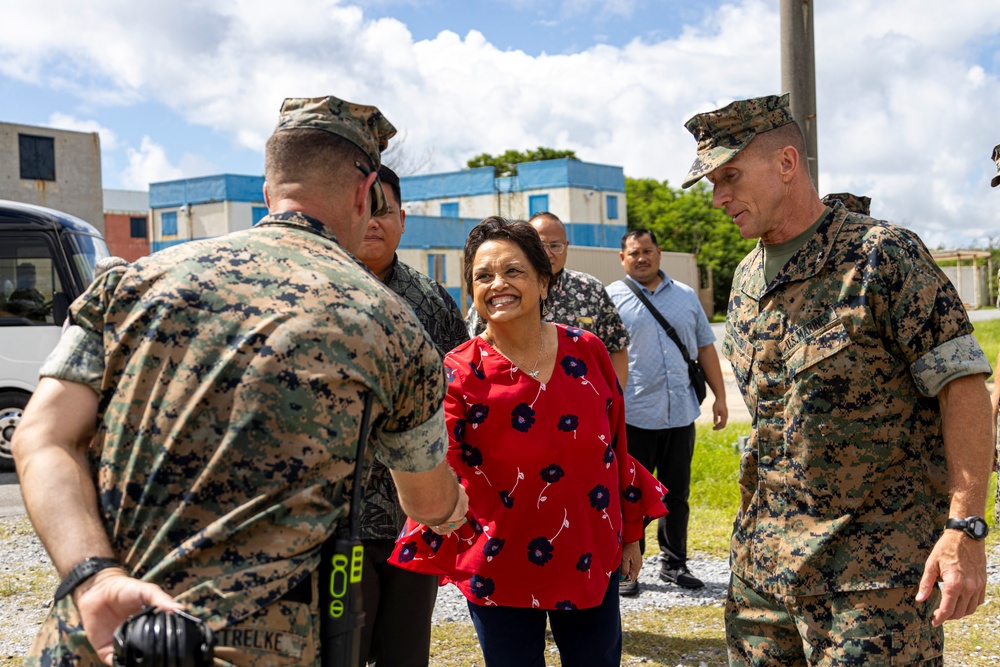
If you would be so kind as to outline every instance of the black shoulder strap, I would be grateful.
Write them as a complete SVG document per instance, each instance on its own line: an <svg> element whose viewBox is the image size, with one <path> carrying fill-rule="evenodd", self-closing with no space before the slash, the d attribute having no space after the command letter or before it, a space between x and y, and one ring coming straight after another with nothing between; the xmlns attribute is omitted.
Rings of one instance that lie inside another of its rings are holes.
<svg viewBox="0 0 1000 667"><path fill-rule="evenodd" d="M690 363L690 358L685 346L681 342L676 332L673 328L649 300L638 286L630 278L624 278L623 281L647 308L679 349L686 363Z"/></svg>

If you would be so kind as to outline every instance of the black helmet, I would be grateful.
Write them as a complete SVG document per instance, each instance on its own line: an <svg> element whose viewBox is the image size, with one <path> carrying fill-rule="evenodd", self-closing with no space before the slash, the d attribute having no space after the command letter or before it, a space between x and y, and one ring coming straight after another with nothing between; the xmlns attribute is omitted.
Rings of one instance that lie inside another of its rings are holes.
<svg viewBox="0 0 1000 667"><path fill-rule="evenodd" d="M211 629L202 620L181 611L165 611L152 607L146 607L140 612L131 616L117 628L114 634L114 667L200 667L213 665L214 639Z"/></svg>

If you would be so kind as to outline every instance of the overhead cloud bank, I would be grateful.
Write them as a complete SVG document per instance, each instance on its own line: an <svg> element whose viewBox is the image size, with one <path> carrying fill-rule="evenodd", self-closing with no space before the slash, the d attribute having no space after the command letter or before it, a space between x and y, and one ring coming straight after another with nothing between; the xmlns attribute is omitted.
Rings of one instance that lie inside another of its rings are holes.
<svg viewBox="0 0 1000 667"><path fill-rule="evenodd" d="M146 127L140 147L123 146L115 126L105 128L101 110L151 102L254 151L261 151L283 97L334 94L350 100L378 105L405 136L405 153L430 171L460 169L473 154L545 146L575 150L582 159L624 166L626 175L680 183L694 156L694 142L682 126L690 116L740 98L781 92L778 2L745 0L723 5L669 40L654 42L637 39L622 47L598 45L579 52L534 55L499 49L489 42L489 16L484 16L482 31L459 35L447 31L418 42L400 21L367 19L361 6L334 0L233 0L221 3L100 0L65 2L21 3L5 11L6 32L0 43L0 75L65 93L66 108L49 110L52 117L117 138L121 175L122 183L135 188L145 177L194 175L213 163L195 144L166 154L156 127ZM996 171L988 156L1000 140L1000 87L997 80L1000 5L969 0L942 3L930 0L844 0L816 5L815 23L820 180L820 194L844 190L873 197L872 213L913 227L932 247L964 245L1000 235L1000 226L989 178ZM581 0L589 12L626 13L633 2Z"/></svg>

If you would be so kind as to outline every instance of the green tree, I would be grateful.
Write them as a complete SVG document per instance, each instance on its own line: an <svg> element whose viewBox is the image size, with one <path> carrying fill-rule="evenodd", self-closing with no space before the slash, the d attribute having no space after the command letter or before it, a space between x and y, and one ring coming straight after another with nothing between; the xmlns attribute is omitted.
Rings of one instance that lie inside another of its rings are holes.
<svg viewBox="0 0 1000 667"><path fill-rule="evenodd" d="M686 191L672 189L667 183L649 179L635 179L626 177L626 189L629 229L646 228L655 233L662 249L670 251L692 253L696 255L698 264L703 272L710 267L713 274L713 304L716 312L725 312L735 268L743 258L756 244L756 240L742 238L737 228L723 211L713 206L711 190L703 182Z"/></svg>
<svg viewBox="0 0 1000 667"><path fill-rule="evenodd" d="M571 150L561 150L543 147L539 147L534 150L529 149L523 152L515 150L508 150L501 155L495 156L485 153L468 160L467 167L472 168L490 166L494 167L496 176L515 176L517 172L517 164L521 163L564 158L577 159L575 152Z"/></svg>

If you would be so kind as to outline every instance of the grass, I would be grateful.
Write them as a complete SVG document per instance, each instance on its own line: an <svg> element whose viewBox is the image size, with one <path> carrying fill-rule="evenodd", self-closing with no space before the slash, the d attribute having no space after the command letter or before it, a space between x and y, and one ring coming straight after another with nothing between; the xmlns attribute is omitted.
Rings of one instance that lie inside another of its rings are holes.
<svg viewBox="0 0 1000 667"><path fill-rule="evenodd" d="M995 365L1000 351L1000 319L989 320L974 322L974 334L990 363Z"/></svg>

